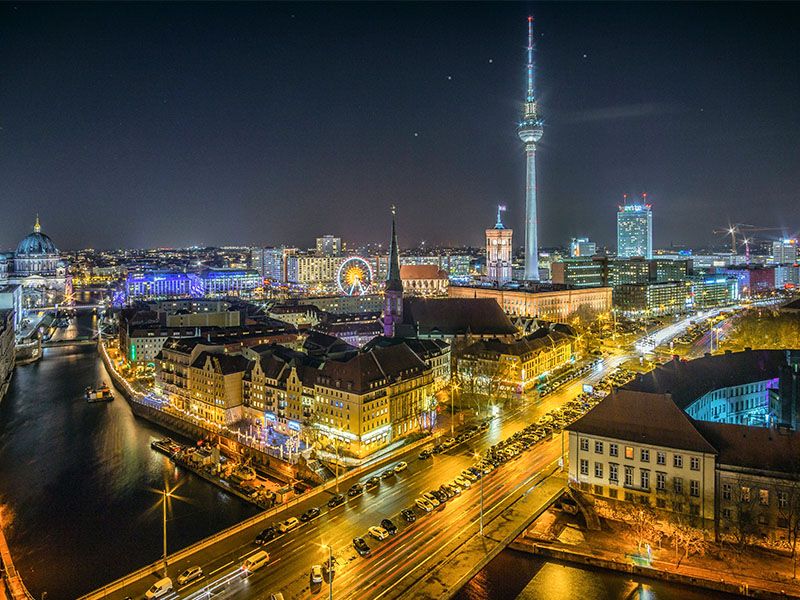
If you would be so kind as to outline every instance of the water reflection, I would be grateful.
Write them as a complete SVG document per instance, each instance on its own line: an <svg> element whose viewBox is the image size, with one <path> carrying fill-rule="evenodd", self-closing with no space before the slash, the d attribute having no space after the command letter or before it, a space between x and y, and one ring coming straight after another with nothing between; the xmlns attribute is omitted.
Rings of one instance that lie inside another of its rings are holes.
<svg viewBox="0 0 800 600"><path fill-rule="evenodd" d="M10 508L14 521L7 534L15 562L31 592L38 598L46 590L49 600L72 598L161 557L161 512L150 509L160 501L151 490L160 490L166 481L171 487L180 486L180 495L189 501L172 503L168 537L170 549L182 547L233 524L257 512L255 508L227 495L208 483L181 470L148 447L151 441L163 436L166 432L134 417L125 401L118 397L114 402L87 404L82 394L86 387L108 379L93 347L46 349L44 361L17 369L8 394L0 404L0 504ZM79 319L80 334L92 328L92 317L86 314Z"/></svg>

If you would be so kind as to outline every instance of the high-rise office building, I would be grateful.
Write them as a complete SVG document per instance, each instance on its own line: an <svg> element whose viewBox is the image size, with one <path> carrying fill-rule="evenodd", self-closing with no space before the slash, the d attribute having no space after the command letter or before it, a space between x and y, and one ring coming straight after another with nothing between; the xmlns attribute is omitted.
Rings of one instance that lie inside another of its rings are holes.
<svg viewBox="0 0 800 600"><path fill-rule="evenodd" d="M776 264L795 264L798 260L798 243L796 239L783 239L783 240L772 242L772 262Z"/></svg>
<svg viewBox="0 0 800 600"><path fill-rule="evenodd" d="M525 145L526 159L526 197L525 246L525 264L524 279L528 281L539 281L537 215L537 209L535 157L536 145L541 139L543 132L543 123L538 114L533 85L533 33L532 29L533 17L528 16L528 38L526 76L527 80L527 91L522 120L518 126L517 133Z"/></svg>
<svg viewBox="0 0 800 600"><path fill-rule="evenodd" d="M321 256L340 256L342 253L342 246L341 239L328 234L321 237L316 238L316 253Z"/></svg>
<svg viewBox="0 0 800 600"><path fill-rule="evenodd" d="M572 238L570 245L570 255L572 258L585 257L590 257L596 254L596 242L591 242L588 238L584 237L582 238Z"/></svg>
<svg viewBox="0 0 800 600"><path fill-rule="evenodd" d="M617 256L621 258L642 257L648 259L652 259L652 214L651 205L646 202L646 194L643 194L641 203L630 204L626 203L618 207L617 220Z"/></svg>
<svg viewBox="0 0 800 600"><path fill-rule="evenodd" d="M486 229L486 263L487 277L498 284L506 283L512 279L512 242L513 230L504 227L500 213L505 210L505 206L498 206L497 221L494 228Z"/></svg>

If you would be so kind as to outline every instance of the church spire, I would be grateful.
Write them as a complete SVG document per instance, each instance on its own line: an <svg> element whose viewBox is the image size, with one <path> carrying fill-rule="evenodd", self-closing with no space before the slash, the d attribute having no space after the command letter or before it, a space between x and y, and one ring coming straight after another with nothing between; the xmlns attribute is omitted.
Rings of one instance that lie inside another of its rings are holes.
<svg viewBox="0 0 800 600"><path fill-rule="evenodd" d="M403 291L402 281L400 275L399 251L397 241L395 219L395 208L393 204L392 209L392 227L388 271L385 290L390 291Z"/></svg>
<svg viewBox="0 0 800 600"><path fill-rule="evenodd" d="M34 232L36 233L40 233L41 231L41 227L38 213L37 212L34 228Z"/></svg>

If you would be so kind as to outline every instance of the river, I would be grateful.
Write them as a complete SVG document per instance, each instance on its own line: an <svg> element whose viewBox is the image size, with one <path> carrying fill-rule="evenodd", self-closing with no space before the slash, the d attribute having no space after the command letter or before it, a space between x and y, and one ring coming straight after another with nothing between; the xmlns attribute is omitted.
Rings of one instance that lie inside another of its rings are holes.
<svg viewBox="0 0 800 600"><path fill-rule="evenodd" d="M48 349L41 362L17 368L8 394L0 403L0 502L11 521L5 530L16 566L32 594L39 599L45 591L49 600L72 599L159 558L162 553L162 514L159 492L166 483L177 488L177 498L169 502L168 547L171 552L230 526L256 513L257 509L225 493L205 481L172 465L167 458L150 449L150 442L168 433L134 416L122 396L110 403L88 404L83 397L84 388L109 380L94 346ZM67 333L88 334L95 318L85 313L77 319L76 331Z"/></svg>

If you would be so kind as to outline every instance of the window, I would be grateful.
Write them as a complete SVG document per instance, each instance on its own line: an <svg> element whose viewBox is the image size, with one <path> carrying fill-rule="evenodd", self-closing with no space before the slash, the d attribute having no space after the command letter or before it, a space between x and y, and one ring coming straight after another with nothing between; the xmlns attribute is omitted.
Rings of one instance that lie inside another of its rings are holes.
<svg viewBox="0 0 800 600"><path fill-rule="evenodd" d="M743 502L750 502L750 497L751 499L750 492L750 487L746 486L742 486L741 489L740 500Z"/></svg>
<svg viewBox="0 0 800 600"><path fill-rule="evenodd" d="M724 500L730 500L731 498L731 484L724 483L723 485L722 483L722 496Z"/></svg>
<svg viewBox="0 0 800 600"><path fill-rule="evenodd" d="M695 480L691 480L690 483L690 495L694 497L699 497L700 493L699 490L699 481Z"/></svg>
<svg viewBox="0 0 800 600"><path fill-rule="evenodd" d="M663 492L666 488L666 473L660 472L656 472L656 489Z"/></svg>
<svg viewBox="0 0 800 600"><path fill-rule="evenodd" d="M642 462L649 462L650 457L650 453L649 449L641 449L640 458Z"/></svg>
<svg viewBox="0 0 800 600"><path fill-rule="evenodd" d="M683 464L683 459L682 455L676 454L673 457L673 466L676 468L682 468Z"/></svg>
<svg viewBox="0 0 800 600"><path fill-rule="evenodd" d="M588 439L584 438L580 438L580 450L583 451L588 451L589 447L589 443Z"/></svg>
<svg viewBox="0 0 800 600"><path fill-rule="evenodd" d="M785 517L779 516L777 520L777 526L780 528L788 528L788 523L789 525L788 519Z"/></svg>
<svg viewBox="0 0 800 600"><path fill-rule="evenodd" d="M603 487L604 486L595 484L593 487L594 493L597 495L603 495Z"/></svg>
<svg viewBox="0 0 800 600"><path fill-rule="evenodd" d="M657 461L656 461L658 465L665 465L666 463L666 453L664 452L658 451L657 454Z"/></svg>
<svg viewBox="0 0 800 600"><path fill-rule="evenodd" d="M613 457L617 457L618 455L618 444L614 443L609 443L609 455Z"/></svg>
<svg viewBox="0 0 800 600"><path fill-rule="evenodd" d="M646 469L640 469L640 480L642 489L649 489L649 476L650 472Z"/></svg>
<svg viewBox="0 0 800 600"><path fill-rule="evenodd" d="M673 501L672 504L672 510L675 512L682 513L683 511L683 505L681 502Z"/></svg>
<svg viewBox="0 0 800 600"><path fill-rule="evenodd" d="M609 463L609 481L611 482L618 483L618 464L614 463Z"/></svg>
<svg viewBox="0 0 800 600"><path fill-rule="evenodd" d="M758 524L762 526L766 526L767 524L767 516L763 514L758 515Z"/></svg>
<svg viewBox="0 0 800 600"><path fill-rule="evenodd" d="M634 458L634 451L633 447L627 446L625 448L625 458L631 460L635 459Z"/></svg>
<svg viewBox="0 0 800 600"><path fill-rule="evenodd" d="M700 469L700 461L699 457L690 457L690 469L692 470L699 471Z"/></svg>
<svg viewBox="0 0 800 600"><path fill-rule="evenodd" d="M632 486L633 484L633 467L629 466L625 466L625 474L624 485L628 486Z"/></svg>
<svg viewBox="0 0 800 600"><path fill-rule="evenodd" d="M603 463L597 462L596 462L594 466L595 466L595 471L594 469L595 477L598 478L602 478L603 476Z"/></svg>
<svg viewBox="0 0 800 600"><path fill-rule="evenodd" d="M729 508L723 508L722 511L722 517L729 520L731 517L731 509Z"/></svg>
<svg viewBox="0 0 800 600"><path fill-rule="evenodd" d="M759 504L763 506L768 506L769 504L769 490L761 489L759 491Z"/></svg>
<svg viewBox="0 0 800 600"><path fill-rule="evenodd" d="M599 441L595 441L594 448L595 453L600 454L604 453L603 452L603 442Z"/></svg>
<svg viewBox="0 0 800 600"><path fill-rule="evenodd" d="M665 509L666 507L666 500L663 498L657 498L656 501L656 507L660 509Z"/></svg>
<svg viewBox="0 0 800 600"><path fill-rule="evenodd" d="M608 496L613 499L617 499L618 495L617 489L615 488L609 488L608 492Z"/></svg>
<svg viewBox="0 0 800 600"><path fill-rule="evenodd" d="M677 494L682 494L683 492L683 481L681 477L675 477L674 479L673 477L673 482L674 492Z"/></svg>
<svg viewBox="0 0 800 600"><path fill-rule="evenodd" d="M580 474L583 475L588 475L589 469L589 464L588 460L584 459L580 459Z"/></svg>
<svg viewBox="0 0 800 600"><path fill-rule="evenodd" d="M783 509L787 508L788 504L788 492L784 491L777 491L777 497L778 507Z"/></svg>

